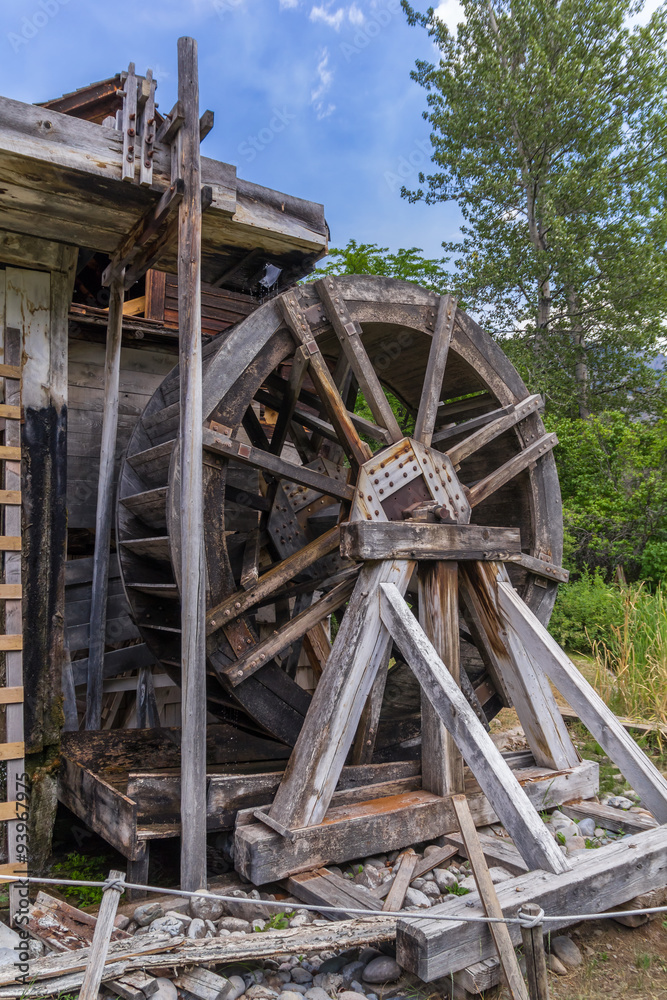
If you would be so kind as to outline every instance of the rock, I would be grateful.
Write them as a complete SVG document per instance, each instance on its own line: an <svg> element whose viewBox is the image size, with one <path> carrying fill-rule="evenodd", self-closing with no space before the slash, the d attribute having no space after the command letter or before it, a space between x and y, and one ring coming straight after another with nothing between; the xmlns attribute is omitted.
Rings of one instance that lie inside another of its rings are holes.
<svg viewBox="0 0 667 1000"><path fill-rule="evenodd" d="M296 983L304 985L307 984L312 983L313 977L311 973L298 965L291 970L291 980Z"/></svg>
<svg viewBox="0 0 667 1000"><path fill-rule="evenodd" d="M389 982L394 982L400 978L402 972L401 968L395 960L389 956L383 955L372 960L364 969L362 977L365 982L379 984Z"/></svg>
<svg viewBox="0 0 667 1000"><path fill-rule="evenodd" d="M424 851L424 857L427 857L435 853L437 853L442 849L436 845L433 844L426 847Z"/></svg>
<svg viewBox="0 0 667 1000"><path fill-rule="evenodd" d="M346 987L350 987L353 981L361 977L363 971L367 963L358 960L349 963L342 968L341 973L343 977L343 985Z"/></svg>
<svg viewBox="0 0 667 1000"><path fill-rule="evenodd" d="M129 934L133 934L137 931L138 927L138 926L135 921L131 921L127 927L125 929Z"/></svg>
<svg viewBox="0 0 667 1000"><path fill-rule="evenodd" d="M305 926L313 922L313 916L308 910L299 910L289 921L289 928L296 928Z"/></svg>
<svg viewBox="0 0 667 1000"><path fill-rule="evenodd" d="M244 974L243 978L247 987L264 983L264 970L258 968Z"/></svg>
<svg viewBox="0 0 667 1000"><path fill-rule="evenodd" d="M199 918L193 918L190 923L187 929L187 937L191 939L198 939L206 937L207 928L203 919Z"/></svg>
<svg viewBox="0 0 667 1000"><path fill-rule="evenodd" d="M340 973L344 966L357 959L361 960L358 949L348 949L336 955L333 955L321 962L317 971L322 974L329 973ZM367 949L374 952L371 958L380 953L372 949ZM363 963L366 964L370 961L370 957Z"/></svg>
<svg viewBox="0 0 667 1000"><path fill-rule="evenodd" d="M44 957L50 950L40 941L33 939L27 940L27 946L31 961L33 959ZM15 956L19 956L19 952L14 951Z"/></svg>
<svg viewBox="0 0 667 1000"><path fill-rule="evenodd" d="M263 931L266 925L266 920L262 918L255 918L252 922L252 931L257 932Z"/></svg>
<svg viewBox="0 0 667 1000"><path fill-rule="evenodd" d="M313 980L313 985L319 987L332 996L336 994L338 990L343 984L343 976L339 973L318 973Z"/></svg>
<svg viewBox="0 0 667 1000"><path fill-rule="evenodd" d="M245 996L250 1000L271 1000L271 998L277 997L278 993L265 984L261 983L249 987L245 992Z"/></svg>
<svg viewBox="0 0 667 1000"><path fill-rule="evenodd" d="M358 960L366 965L376 957L380 957L383 953L377 949L372 947L366 947L358 954Z"/></svg>
<svg viewBox="0 0 667 1000"><path fill-rule="evenodd" d="M493 866L488 869L494 884L498 884L509 880L513 877L504 868L497 866Z"/></svg>
<svg viewBox="0 0 667 1000"><path fill-rule="evenodd" d="M279 994L286 991L289 987L286 984L284 979L279 978L278 974L274 971L265 970L265 978L264 983Z"/></svg>
<svg viewBox="0 0 667 1000"><path fill-rule="evenodd" d="M594 831L594 836L599 839L605 838L606 836L606 831L602 828L596 827Z"/></svg>
<svg viewBox="0 0 667 1000"><path fill-rule="evenodd" d="M228 976L228 980L233 989L233 991L226 995L226 1000L237 1000L245 992L246 986L244 981L241 976L237 975Z"/></svg>
<svg viewBox="0 0 667 1000"><path fill-rule="evenodd" d="M222 928L217 931L217 936L222 937L229 936L233 933L228 930L223 928Z"/></svg>
<svg viewBox="0 0 667 1000"><path fill-rule="evenodd" d="M131 922L128 916L120 914L116 916L114 922L114 926L121 930L126 930Z"/></svg>
<svg viewBox="0 0 667 1000"><path fill-rule="evenodd" d="M629 810L634 804L632 800L624 796L611 796L609 799L607 804L614 808L625 810Z"/></svg>
<svg viewBox="0 0 667 1000"><path fill-rule="evenodd" d="M476 891L476 883L473 875L469 875L459 880L459 884L462 888L466 889L470 892Z"/></svg>
<svg viewBox="0 0 667 1000"><path fill-rule="evenodd" d="M204 922L207 930L211 935L215 935L217 931L216 925L210 919L206 919Z"/></svg>
<svg viewBox="0 0 667 1000"><path fill-rule="evenodd" d="M575 836L568 839L566 846L569 854L586 849L586 839L580 836Z"/></svg>
<svg viewBox="0 0 667 1000"><path fill-rule="evenodd" d="M232 932L237 930L248 934L251 930L251 926L250 922L236 917L227 916L219 920L217 923L218 930L223 929Z"/></svg>
<svg viewBox="0 0 667 1000"><path fill-rule="evenodd" d="M546 956L547 966L548 969L558 975L567 975L567 969L563 963L552 952Z"/></svg>
<svg viewBox="0 0 667 1000"><path fill-rule="evenodd" d="M300 984L296 983L290 983L289 987L291 991L297 992L303 996L309 990L309 985Z"/></svg>
<svg viewBox="0 0 667 1000"><path fill-rule="evenodd" d="M438 886L436 882L433 881L429 882L425 882L421 890L427 897L432 898L438 897L441 895L441 891Z"/></svg>
<svg viewBox="0 0 667 1000"><path fill-rule="evenodd" d="M269 907L261 903L261 901L256 901L254 897L248 898L242 890L232 890L225 894L234 898L224 904L226 910L230 915L250 922L256 918L261 918L268 919L275 911L273 907Z"/></svg>
<svg viewBox="0 0 667 1000"><path fill-rule="evenodd" d="M580 821L578 825L579 829L579 836L586 838L592 838L595 834L596 827L595 822L592 818L586 817Z"/></svg>
<svg viewBox="0 0 667 1000"><path fill-rule="evenodd" d="M365 859L364 864L364 868L366 865L370 865L378 869L382 869L385 867L387 858L385 854L380 856L376 856L370 857Z"/></svg>
<svg viewBox="0 0 667 1000"><path fill-rule="evenodd" d="M431 904L428 897L419 889L414 889L410 887L406 892L404 902L404 907L425 908L429 908Z"/></svg>
<svg viewBox="0 0 667 1000"><path fill-rule="evenodd" d="M151 932L162 933L166 933L173 937L181 935L184 929L184 924L179 920L172 916L165 915L152 921L149 926Z"/></svg>
<svg viewBox="0 0 667 1000"><path fill-rule="evenodd" d="M178 992L176 987L172 981L167 978L159 977L156 981L158 984L158 990L152 994L152 1000L178 1000ZM232 1000L228 996L227 1000Z"/></svg>
<svg viewBox="0 0 667 1000"><path fill-rule="evenodd" d="M354 991L344 991L338 995L338 1000L366 1000L366 994Z"/></svg>
<svg viewBox="0 0 667 1000"><path fill-rule="evenodd" d="M328 993L320 987L313 987L305 993L306 1000L331 1000Z"/></svg>
<svg viewBox="0 0 667 1000"><path fill-rule="evenodd" d="M365 989L360 983L355 980L351 984L351 991L363 995L365 994Z"/></svg>
<svg viewBox="0 0 667 1000"><path fill-rule="evenodd" d="M217 920L225 914L226 910L226 905L223 901L210 898L202 898L199 894L208 890L197 890L197 892L190 897L189 909L192 916L204 920L209 919L213 921Z"/></svg>
<svg viewBox="0 0 667 1000"><path fill-rule="evenodd" d="M570 937L565 934L560 936L552 937L550 941L550 951L554 955L568 968L576 968L583 964L583 958L580 949Z"/></svg>
<svg viewBox="0 0 667 1000"><path fill-rule="evenodd" d="M425 879L418 877L413 880L410 884L411 887L418 890L423 891L423 888L426 883Z"/></svg>
<svg viewBox="0 0 667 1000"><path fill-rule="evenodd" d="M355 884L363 886L368 889L372 890L379 887L382 881L378 868L372 865L364 866L364 870L356 875L353 880Z"/></svg>
<svg viewBox="0 0 667 1000"><path fill-rule="evenodd" d="M132 919L139 926L147 926L155 920L165 916L165 911L159 903L153 902L138 906L134 911Z"/></svg>
<svg viewBox="0 0 667 1000"><path fill-rule="evenodd" d="M454 874L446 869L436 868L433 873L437 885L441 892L445 892L452 886L458 884L458 879Z"/></svg>
<svg viewBox="0 0 667 1000"><path fill-rule="evenodd" d="M328 871L342 878L343 874L342 870L339 866L328 865L327 868Z"/></svg>
<svg viewBox="0 0 667 1000"><path fill-rule="evenodd" d="M285 990L279 994L279 1000L301 1000L302 995L298 992L288 991L290 990Z"/></svg>

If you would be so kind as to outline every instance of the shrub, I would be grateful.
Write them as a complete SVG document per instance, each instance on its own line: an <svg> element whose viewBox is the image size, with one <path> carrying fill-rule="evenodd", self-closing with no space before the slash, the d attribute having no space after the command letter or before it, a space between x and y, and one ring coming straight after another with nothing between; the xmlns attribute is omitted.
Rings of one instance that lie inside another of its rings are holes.
<svg viewBox="0 0 667 1000"><path fill-rule="evenodd" d="M623 619L623 592L617 584L606 584L599 569L592 573L586 570L579 579L560 587L549 627L549 631L563 648L582 653L592 653L596 642L613 640L614 628L621 626Z"/></svg>

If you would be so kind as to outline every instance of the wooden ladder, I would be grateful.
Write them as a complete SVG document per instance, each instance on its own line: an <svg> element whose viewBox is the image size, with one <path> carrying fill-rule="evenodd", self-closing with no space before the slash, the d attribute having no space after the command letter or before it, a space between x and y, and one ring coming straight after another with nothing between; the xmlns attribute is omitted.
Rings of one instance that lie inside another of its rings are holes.
<svg viewBox="0 0 667 1000"><path fill-rule="evenodd" d="M0 744L0 760L6 761L6 801L0 803L0 821L7 822L8 864L0 865L0 882L3 875L27 873L27 843L25 833L28 788L24 765L23 676L22 650L23 646L21 565L22 532L21 503L21 369L19 365L1 364L0 377L4 382L4 402L0 407L0 416L4 421L4 443L0 448L0 465L3 473L0 494L0 510L2 514L2 534L0 538L0 552L2 556L2 582L0 586L0 598L4 603L4 634L0 635L0 650L5 654L5 686L0 689L0 705L5 705L5 743ZM17 908L19 887L17 883L10 891L10 907L13 915ZM12 344L17 357L9 360L20 360L21 346ZM11 348L5 342L5 358Z"/></svg>

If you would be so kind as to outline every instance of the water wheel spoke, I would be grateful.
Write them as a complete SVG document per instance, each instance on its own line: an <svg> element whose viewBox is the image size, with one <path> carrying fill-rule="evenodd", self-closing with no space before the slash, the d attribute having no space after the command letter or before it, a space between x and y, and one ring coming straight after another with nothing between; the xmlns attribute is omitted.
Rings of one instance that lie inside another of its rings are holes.
<svg viewBox="0 0 667 1000"><path fill-rule="evenodd" d="M295 352L289 377L272 435L270 449L273 454L280 455L289 431L295 408L297 404L309 363L309 357L305 347L301 346Z"/></svg>
<svg viewBox="0 0 667 1000"><path fill-rule="evenodd" d="M431 344L421 397L415 425L414 437L425 445L430 446L436 421L449 349L457 311L457 301L451 294L440 298Z"/></svg>
<svg viewBox="0 0 667 1000"><path fill-rule="evenodd" d="M351 419L346 406L335 383L299 302L296 292L291 291L284 294L280 301L285 319L297 342L304 345L310 356L310 374L340 441L351 463L357 467L363 465L371 456L371 450L361 439Z"/></svg>
<svg viewBox="0 0 667 1000"><path fill-rule="evenodd" d="M513 411L513 405L507 405L471 418L459 424L453 422L442 427L433 433L431 445L441 444L445 441L455 437L472 434L472 432L502 416Z"/></svg>
<svg viewBox="0 0 667 1000"><path fill-rule="evenodd" d="M512 407L508 407L505 412L494 420L479 428L459 442L446 450L454 466L458 467L461 463L481 448L518 423L530 414L536 412L542 404L541 395L535 394L528 397Z"/></svg>
<svg viewBox="0 0 667 1000"><path fill-rule="evenodd" d="M360 324L352 319L348 308L333 279L329 277L315 283L315 288L323 304L326 314L339 341L343 352L377 424L388 431L390 439L387 443L394 443L401 440L404 435L392 410L375 370L363 344Z"/></svg>
<svg viewBox="0 0 667 1000"><path fill-rule="evenodd" d="M525 469L532 465L540 458L549 453L552 448L559 442L556 433L551 433L544 435L502 465L487 476L468 489L468 499L471 507L475 507L485 500Z"/></svg>

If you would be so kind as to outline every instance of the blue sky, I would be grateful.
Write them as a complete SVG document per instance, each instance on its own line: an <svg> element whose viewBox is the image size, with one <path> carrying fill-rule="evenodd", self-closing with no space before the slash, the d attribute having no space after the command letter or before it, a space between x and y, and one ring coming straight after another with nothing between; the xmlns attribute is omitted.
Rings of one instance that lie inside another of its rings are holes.
<svg viewBox="0 0 667 1000"><path fill-rule="evenodd" d="M428 125L421 117L426 95L409 77L417 58L432 58L435 53L423 29L409 28L397 0L193 0L112 0L11 0L0 11L0 94L28 102L43 101L114 74L133 60L141 74L150 66L159 82L157 99L163 112L169 111L176 98L176 39L191 34L199 43L201 108L215 111L215 127L203 144L204 154L236 164L241 177L324 204L334 246L342 246L351 238L396 249L418 245L430 256L441 255L440 243L457 236L459 217L455 206L411 205L400 198L400 183L414 183L419 168L428 165ZM459 9L456 0L445 0L440 9L442 18L455 23Z"/></svg>

